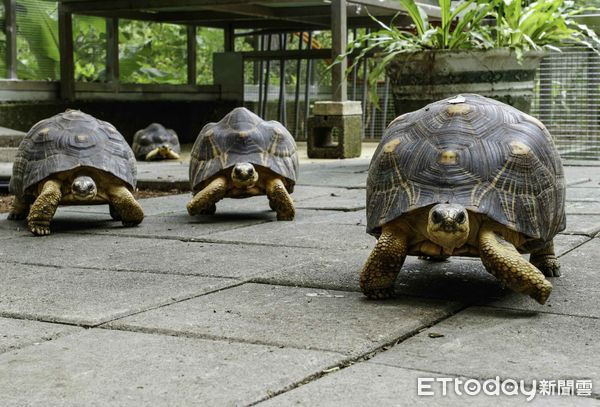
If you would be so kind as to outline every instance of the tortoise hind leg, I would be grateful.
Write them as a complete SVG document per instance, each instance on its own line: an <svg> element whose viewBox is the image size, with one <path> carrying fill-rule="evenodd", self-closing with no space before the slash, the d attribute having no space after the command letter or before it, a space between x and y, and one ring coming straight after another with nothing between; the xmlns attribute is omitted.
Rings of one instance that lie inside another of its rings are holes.
<svg viewBox="0 0 600 407"><path fill-rule="evenodd" d="M190 216L201 214L214 214L216 210L216 203L223 198L224 198L227 191L227 178L224 176L220 176L211 181L207 186L195 194L191 201L187 205L187 210Z"/></svg>
<svg viewBox="0 0 600 407"><path fill-rule="evenodd" d="M108 195L110 200L109 207L111 209L111 216L116 220L115 216L121 220L124 226L135 226L142 222L144 215L142 207L140 205L135 199L129 190L124 186L112 186L108 191Z"/></svg>
<svg viewBox="0 0 600 407"><path fill-rule="evenodd" d="M530 262L542 272L545 276L550 277L558 277L561 275L560 270L560 264L557 258L556 258L553 241L550 241L542 248L538 250L532 251L530 257Z"/></svg>
<svg viewBox="0 0 600 407"><path fill-rule="evenodd" d="M109 212L112 219L116 221L121 221L121 217L119 213L116 209L112 203L109 203Z"/></svg>
<svg viewBox="0 0 600 407"><path fill-rule="evenodd" d="M44 183L40 193L32 205L28 216L27 217L28 229L35 235L41 236L42 235L50 235L50 223L54 215L62 197L61 188L61 181L50 179Z"/></svg>
<svg viewBox="0 0 600 407"><path fill-rule="evenodd" d="M277 220L285 221L286 220L293 220L295 216L295 210L292 198L290 196L282 180L278 178L273 178L267 181L267 186L266 191L271 209L275 210L277 214Z"/></svg>
<svg viewBox="0 0 600 407"><path fill-rule="evenodd" d="M384 225L382 232L360 275L360 284L362 292L370 299L384 299L393 296L393 285L407 255L408 237L404 230L397 229Z"/></svg>
<svg viewBox="0 0 600 407"><path fill-rule="evenodd" d="M22 198L15 196L13 201L11 207L10 211L6 219L13 220L21 220L26 219L29 213L30 209L30 204L25 202Z"/></svg>
<svg viewBox="0 0 600 407"><path fill-rule="evenodd" d="M479 237L480 253L482 261L486 269L502 283L515 291L528 295L541 304L545 303L552 290L552 284L546 280L543 274L533 265L524 259L514 246L499 237L494 231L493 227L489 224L485 224L480 227Z"/></svg>

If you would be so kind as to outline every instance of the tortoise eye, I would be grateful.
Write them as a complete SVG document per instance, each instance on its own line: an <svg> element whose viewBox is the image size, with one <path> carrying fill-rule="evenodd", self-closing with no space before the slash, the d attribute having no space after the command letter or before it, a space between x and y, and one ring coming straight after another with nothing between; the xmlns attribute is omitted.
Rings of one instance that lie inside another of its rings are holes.
<svg viewBox="0 0 600 407"><path fill-rule="evenodd" d="M456 217L456 221L460 224L464 223L466 221L466 217L464 212L459 212Z"/></svg>

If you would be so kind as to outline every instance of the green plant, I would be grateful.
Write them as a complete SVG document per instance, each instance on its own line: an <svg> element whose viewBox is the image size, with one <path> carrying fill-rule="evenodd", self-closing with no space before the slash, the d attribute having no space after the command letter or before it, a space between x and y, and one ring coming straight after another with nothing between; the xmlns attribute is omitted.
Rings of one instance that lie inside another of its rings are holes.
<svg viewBox="0 0 600 407"><path fill-rule="evenodd" d="M519 0L462 0L453 5L450 0L439 0L440 21L432 24L424 11L416 4L415 0L399 0L412 22L411 27L401 27L396 25L397 17L388 25L374 17L370 17L379 25L380 29L360 35L349 43L346 52L338 57L333 63L339 63L343 57L353 56L353 60L348 69L347 73L368 56L375 56L377 61L373 63L368 78L371 99L377 106L376 83L382 76L387 66L397 55L425 50L450 50L508 48L514 51L517 59L521 60L523 53L531 50L554 49L567 43L578 44L594 49L600 46L600 42L594 32L585 25L576 21L576 16L597 8L577 5L573 1L563 0L541 0L530 2Z"/></svg>

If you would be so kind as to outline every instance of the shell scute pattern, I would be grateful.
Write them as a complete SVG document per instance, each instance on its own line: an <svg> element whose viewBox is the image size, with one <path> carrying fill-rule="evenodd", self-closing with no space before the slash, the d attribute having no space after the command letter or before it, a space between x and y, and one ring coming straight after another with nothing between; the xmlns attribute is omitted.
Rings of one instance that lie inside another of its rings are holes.
<svg viewBox="0 0 600 407"><path fill-rule="evenodd" d="M192 149L190 167L190 182L194 191L201 189L206 181L219 172L241 162L247 162L265 167L286 179L290 193L297 179L298 165L298 158L296 145L292 136L283 125L275 121L265 121L245 108L236 108L217 123L209 123L201 131Z"/></svg>
<svg viewBox="0 0 600 407"><path fill-rule="evenodd" d="M54 173L65 171L81 166L87 166L102 170L124 181L132 190L136 186L136 167L133 152L121 134L110 124L78 111L70 110L39 122L34 125L20 144L13 167L13 175L10 182L10 191L19 196L23 196L29 188Z"/></svg>
<svg viewBox="0 0 600 407"><path fill-rule="evenodd" d="M565 228L564 200L565 186L562 165L549 133L537 120L505 104L476 95L465 95L467 108L448 110L448 100L437 102L408 115L404 119L392 122L387 129L370 165L367 183L367 201L368 233L379 235L381 226L414 209L437 203L457 203L475 212L481 213L510 228L529 236L531 247L538 246Z"/></svg>

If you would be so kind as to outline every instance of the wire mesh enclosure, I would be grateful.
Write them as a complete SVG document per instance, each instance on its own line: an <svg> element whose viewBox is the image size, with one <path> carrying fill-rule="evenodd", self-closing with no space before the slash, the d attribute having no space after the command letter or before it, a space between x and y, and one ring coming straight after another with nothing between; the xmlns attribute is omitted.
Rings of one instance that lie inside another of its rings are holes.
<svg viewBox="0 0 600 407"><path fill-rule="evenodd" d="M576 159L596 160L600 159L600 57L595 53L587 49L576 47L562 48L562 53L554 52L544 59L539 70L536 94L532 110L532 114L540 119L546 126L554 138L557 147L563 158Z"/></svg>

